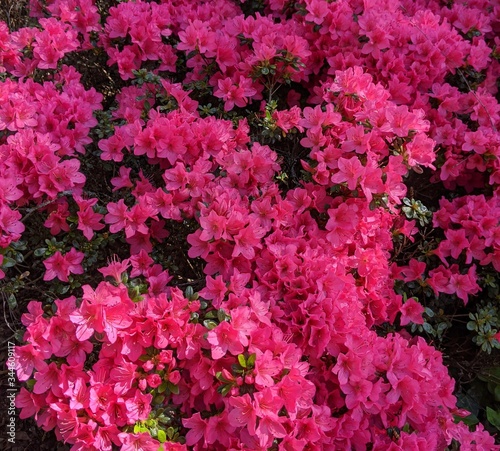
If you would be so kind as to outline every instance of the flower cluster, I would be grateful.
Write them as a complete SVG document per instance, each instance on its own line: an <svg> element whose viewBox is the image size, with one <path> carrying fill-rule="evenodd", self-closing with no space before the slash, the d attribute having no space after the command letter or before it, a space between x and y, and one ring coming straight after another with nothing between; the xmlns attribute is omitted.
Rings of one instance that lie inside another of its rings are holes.
<svg viewBox="0 0 500 451"><path fill-rule="evenodd" d="M92 0L31 0L31 13L40 26L11 31L0 22L0 245L0 278L10 280L23 239L30 240L29 222L41 230L46 246L27 253L39 266L39 280L59 290L49 306L33 300L22 318L24 338L17 350L17 375L24 385L16 401L23 418L34 417L38 425L78 450L200 450L239 449L440 450L458 442L463 449L500 450L482 426L470 431L460 419L468 414L457 407L453 382L438 350L403 327L423 323L424 305L396 290L397 279L469 302L480 291L481 268L500 269L499 201L500 107L495 97L500 66L493 52L499 9L482 0L443 6L436 2L385 1L268 0L261 11L246 15L251 2L174 0L119 2L101 16ZM418 176L451 190L463 186L470 195L441 200L432 224L443 231L442 240L424 254L395 262L395 243L418 239L418 229L407 184ZM102 94L87 86L70 61L86 49L102 56L116 83ZM182 275L167 247L176 239L183 242L179 251L196 276ZM121 255L104 266L101 253L107 247Z"/></svg>

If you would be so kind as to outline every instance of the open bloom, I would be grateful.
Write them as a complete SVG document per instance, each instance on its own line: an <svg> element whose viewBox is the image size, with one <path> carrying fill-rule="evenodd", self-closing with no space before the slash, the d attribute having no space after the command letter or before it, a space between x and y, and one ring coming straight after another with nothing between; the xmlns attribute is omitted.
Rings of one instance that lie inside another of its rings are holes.
<svg viewBox="0 0 500 451"><path fill-rule="evenodd" d="M218 89L214 91L214 96L221 98L225 101L224 110L229 112L235 105L239 107L245 107L248 103L249 98L256 94L257 92L252 86L252 80L240 75L238 83L234 83L231 78L222 79L218 81Z"/></svg>
<svg viewBox="0 0 500 451"><path fill-rule="evenodd" d="M425 310L423 306L412 298L409 298L403 305L400 309L402 316L400 322L401 326L405 326L410 322L417 324L423 324L423 320L422 315Z"/></svg>
<svg viewBox="0 0 500 451"><path fill-rule="evenodd" d="M208 333L207 341L212 345L212 357L215 359L220 359L229 351L231 354L236 355L241 354L244 350L243 346L248 346L248 340L245 335L241 334L236 330L227 322L224 321Z"/></svg>
<svg viewBox="0 0 500 451"><path fill-rule="evenodd" d="M58 250L55 254L48 258L43 262L46 270L43 280L47 281L56 278L67 283L70 274L83 274L83 269L81 264L84 258L84 253L78 251L73 247L69 252L63 255Z"/></svg>
<svg viewBox="0 0 500 451"><path fill-rule="evenodd" d="M105 333L112 344L116 341L118 330L122 330L128 328L132 323L129 313L133 308L133 303L120 288L114 287L107 283L102 283L94 290L88 285L83 286L84 295L82 304L74 313L70 314L70 320L77 326L76 335L77 339L81 341L89 339L94 332Z"/></svg>

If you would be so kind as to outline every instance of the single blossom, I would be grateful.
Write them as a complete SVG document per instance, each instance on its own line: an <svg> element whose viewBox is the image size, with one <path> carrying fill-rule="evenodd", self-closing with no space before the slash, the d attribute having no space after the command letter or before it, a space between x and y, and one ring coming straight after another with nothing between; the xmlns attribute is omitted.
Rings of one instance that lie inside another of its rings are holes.
<svg viewBox="0 0 500 451"><path fill-rule="evenodd" d="M60 251L55 251L57 252L43 262L46 269L43 279L47 281L56 278L67 283L69 281L68 277L72 274L83 274L83 268L81 264L85 256L85 254L76 250L74 247L70 251L63 255Z"/></svg>

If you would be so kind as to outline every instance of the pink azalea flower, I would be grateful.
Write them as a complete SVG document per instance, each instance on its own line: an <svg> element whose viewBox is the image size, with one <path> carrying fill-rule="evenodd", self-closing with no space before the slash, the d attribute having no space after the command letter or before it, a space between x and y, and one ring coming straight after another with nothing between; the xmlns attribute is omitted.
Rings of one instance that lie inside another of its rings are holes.
<svg viewBox="0 0 500 451"><path fill-rule="evenodd" d="M130 265L129 259L126 259L121 262L117 260L115 255L115 259L110 262L106 267L99 268L98 271L105 276L112 277L117 284L122 283L122 276L127 270Z"/></svg>
<svg viewBox="0 0 500 451"><path fill-rule="evenodd" d="M110 225L110 232L113 233L119 232L121 230L126 226L127 222L128 208L122 198L116 203L109 202L106 207L108 211L104 218L105 222Z"/></svg>
<svg viewBox="0 0 500 451"><path fill-rule="evenodd" d="M38 395L34 393L29 391L22 387L19 393L16 397L16 402L15 400L16 407L21 409L20 416L19 414L20 419L25 419L31 417L38 418L38 413L41 409L45 407L45 401L46 399L44 395Z"/></svg>
<svg viewBox="0 0 500 451"><path fill-rule="evenodd" d="M147 419L151 410L151 403L153 398L151 394L143 394L140 390L136 390L133 398L127 399L125 402L127 413L128 423L133 424L138 421Z"/></svg>
<svg viewBox="0 0 500 451"><path fill-rule="evenodd" d="M17 376L20 381L28 380L32 374L34 368L38 371L46 371L48 366L44 359L48 357L40 350L36 348L31 344L16 347L16 370Z"/></svg>
<svg viewBox="0 0 500 451"><path fill-rule="evenodd" d="M56 396L62 396L62 391L60 387L59 380L59 369L56 364L52 361L47 367L40 370L35 373L34 378L37 380L33 388L33 393L38 394L42 394L46 392L51 389Z"/></svg>
<svg viewBox="0 0 500 451"><path fill-rule="evenodd" d="M62 231L68 232L70 230L69 225L66 220L70 215L68 208L68 202L64 199L59 199L55 206L55 210L53 208L48 217L44 223L44 226L50 228L51 235L56 235Z"/></svg>
<svg viewBox="0 0 500 451"><path fill-rule="evenodd" d="M234 236L235 245L233 250L232 257L242 256L249 260L253 259L255 256L255 248L262 248L261 239L266 233L266 231L258 225L258 221L254 220L247 226L239 231L237 235Z"/></svg>
<svg viewBox="0 0 500 451"><path fill-rule="evenodd" d="M228 419L227 411L223 411L221 414L212 416L208 419L207 428L205 439L208 444L212 444L217 442L224 446L225 449L229 448L230 443L230 439L232 435L236 428L232 426Z"/></svg>
<svg viewBox="0 0 500 451"><path fill-rule="evenodd" d="M153 259L149 255L143 248L139 253L131 256L129 260L133 269L132 269L131 273L131 277L136 277L140 275L146 275L148 272L150 267L153 263Z"/></svg>
<svg viewBox="0 0 500 451"><path fill-rule="evenodd" d="M83 268L81 264L84 258L84 253L78 251L73 247L69 252L63 255L58 251L53 255L45 260L43 262L46 269L43 279L47 281L57 277L60 281L69 282L68 278L70 274L83 274Z"/></svg>
<svg viewBox="0 0 500 451"><path fill-rule="evenodd" d="M350 190L354 190L356 188L359 178L363 177L365 169L357 157L353 157L346 159L341 157L338 161L338 167L339 171L330 178L333 183L340 183L347 182L347 185Z"/></svg>
<svg viewBox="0 0 500 451"><path fill-rule="evenodd" d="M453 292L461 299L462 299L465 305L468 303L468 298L469 294L475 294L480 290L479 286L476 281L477 277L475 273L475 266L472 266L469 270L467 274L460 274L456 272L453 272L453 268L457 265L453 265L451 269L452 269L452 273L449 280L449 289Z"/></svg>
<svg viewBox="0 0 500 451"><path fill-rule="evenodd" d="M183 426L190 429L186 435L186 445L192 446L199 442L203 438L204 447L206 444L206 437L208 426L208 420L202 419L200 414L201 413L197 412L189 418L182 419Z"/></svg>
<svg viewBox="0 0 500 451"><path fill-rule="evenodd" d="M212 346L212 358L217 359L221 358L229 351L231 354L236 355L243 353L244 349L243 346L249 345L245 337L241 337L239 332L234 329L228 322L223 321L214 329L208 332L207 340Z"/></svg>
<svg viewBox="0 0 500 451"><path fill-rule="evenodd" d="M446 238L449 242L450 254L454 259L458 259L459 256L463 250L469 248L469 241L466 237L465 230L463 229L455 230L449 229L445 230L445 234Z"/></svg>
<svg viewBox="0 0 500 451"><path fill-rule="evenodd" d="M269 387L274 385L273 377L280 373L282 369L282 365L279 361L274 359L273 354L270 350L266 350L261 356L257 356L255 364L255 382L257 386L265 387Z"/></svg>
<svg viewBox="0 0 500 451"><path fill-rule="evenodd" d="M347 384L342 384L341 387L342 390L346 396L345 402L348 409L352 409L356 407L361 403L365 403L365 402L371 393L373 385L372 382L356 376L351 376Z"/></svg>
<svg viewBox="0 0 500 451"><path fill-rule="evenodd" d="M117 395L124 394L130 390L135 380L137 379L138 375L136 372L137 366L133 363L122 359L119 365L115 368L111 369L110 374L110 379L113 383L113 390Z"/></svg>
<svg viewBox="0 0 500 451"><path fill-rule="evenodd" d="M91 208L97 203L98 199L97 198L85 200L77 196L73 196L79 208L78 217L78 229L82 231L87 240L91 240L94 234L94 231L101 230L106 226L99 221L105 216L96 212Z"/></svg>
<svg viewBox="0 0 500 451"><path fill-rule="evenodd" d="M93 446L99 450L112 451L113 445L118 446L122 443L119 436L120 430L116 425L112 424L111 425L99 426L95 435Z"/></svg>
<svg viewBox="0 0 500 451"><path fill-rule="evenodd" d="M419 166L428 167L435 170L435 166L432 164L436 158L436 154L434 150L436 144L435 141L429 138L422 133L419 133L414 137L412 141L407 144L406 148L408 155L408 163L410 167Z"/></svg>
<svg viewBox="0 0 500 451"><path fill-rule="evenodd" d="M247 427L251 435L255 435L256 423L256 412L254 403L248 394L245 394L240 397L231 397L228 402L234 408L229 411L228 418L230 424L235 427Z"/></svg>
<svg viewBox="0 0 500 451"><path fill-rule="evenodd" d="M404 282L408 282L416 280L422 280L424 276L426 269L426 262L420 262L415 259L411 259L407 267L401 269L404 275Z"/></svg>
<svg viewBox="0 0 500 451"><path fill-rule="evenodd" d="M132 320L129 316L129 312L133 311L133 303L129 298L124 296L122 290L105 283L100 283L95 291L88 285L83 286L83 301L79 309L70 314L70 320L77 326L76 333L76 338L81 341L85 341L92 336L94 332L105 333L111 343L116 341L118 331L128 328L132 324Z"/></svg>
<svg viewBox="0 0 500 451"><path fill-rule="evenodd" d="M110 181L113 186L113 192L123 188L132 188L133 184L130 179L131 168L128 168L124 166L120 166L119 172L119 176L112 178ZM109 207L109 202L108 205Z"/></svg>
<svg viewBox="0 0 500 451"><path fill-rule="evenodd" d="M258 92L252 86L252 80L241 75L240 75L237 83L234 83L231 78L220 79L218 82L218 88L214 92L214 96L224 99L224 111L230 111L235 105L239 107L245 107L248 103L248 99L255 95Z"/></svg>
<svg viewBox="0 0 500 451"><path fill-rule="evenodd" d="M122 444L121 451L158 451L160 444L157 440L153 439L149 433L144 432L137 434L123 432L118 434L118 436Z"/></svg>
<svg viewBox="0 0 500 451"><path fill-rule="evenodd" d="M418 402L418 398L417 393L419 393L420 388L418 382L414 379L409 376L405 375L400 379L391 381L392 388L390 392L386 395L388 403L396 403L401 397L405 403L411 406Z"/></svg>
<svg viewBox="0 0 500 451"><path fill-rule="evenodd" d="M341 244L350 242L354 233L354 229L358 222L357 207L354 205L348 205L344 203L338 206L336 209L328 209L329 219L325 227L329 231L327 238L334 246L338 246Z"/></svg>
<svg viewBox="0 0 500 451"><path fill-rule="evenodd" d="M70 409L78 410L88 408L89 404L88 388L86 382L82 378L78 378L75 382L68 382L69 387L64 393L69 399L69 405Z"/></svg>
<svg viewBox="0 0 500 451"><path fill-rule="evenodd" d="M409 298L401 307L400 310L402 314L400 321L401 326L406 326L411 322L417 324L423 324L424 322L422 315L425 310L423 306L413 298Z"/></svg>
<svg viewBox="0 0 500 451"><path fill-rule="evenodd" d="M10 235L15 239L17 239L24 232L25 228L24 224L18 220L21 220L21 215L18 211L12 210L3 202L0 205L0 233L4 233Z"/></svg>

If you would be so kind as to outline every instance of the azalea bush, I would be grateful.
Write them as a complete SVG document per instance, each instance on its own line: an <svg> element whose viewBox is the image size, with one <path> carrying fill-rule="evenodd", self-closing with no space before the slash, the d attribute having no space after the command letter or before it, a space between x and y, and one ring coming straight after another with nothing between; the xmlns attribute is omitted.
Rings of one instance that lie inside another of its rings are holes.
<svg viewBox="0 0 500 451"><path fill-rule="evenodd" d="M500 6L487 0L459 1L302 0L298 1L163 0L156 1L30 0L23 24L0 22L0 282L11 312L22 311L16 369L21 386L16 402L21 420L33 417L38 426L75 450L237 450L494 450L499 406L476 396L477 407L466 401L471 385L454 383L460 375L449 356L457 336L470 355L494 368L500 343L500 133L499 79L500 75ZM496 394L492 370L476 379Z"/></svg>

